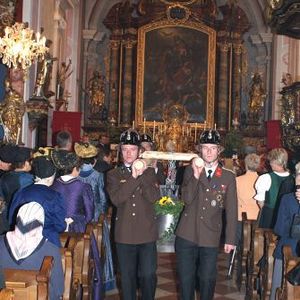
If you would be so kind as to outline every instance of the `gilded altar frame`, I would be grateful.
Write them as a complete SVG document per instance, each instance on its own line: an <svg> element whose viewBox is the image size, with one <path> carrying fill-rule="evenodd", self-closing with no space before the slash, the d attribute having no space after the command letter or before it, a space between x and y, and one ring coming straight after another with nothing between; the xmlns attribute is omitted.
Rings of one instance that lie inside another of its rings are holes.
<svg viewBox="0 0 300 300"><path fill-rule="evenodd" d="M163 123L163 111L172 105L176 104L180 104L186 107L189 114L188 123L197 123L199 127L213 127L214 121L215 74L216 54L216 31L212 28L204 24L187 20L181 23L177 21L165 20L147 24L139 28L138 33L137 58L136 100L135 115L135 120L138 125L145 124L150 127L154 121Z"/></svg>

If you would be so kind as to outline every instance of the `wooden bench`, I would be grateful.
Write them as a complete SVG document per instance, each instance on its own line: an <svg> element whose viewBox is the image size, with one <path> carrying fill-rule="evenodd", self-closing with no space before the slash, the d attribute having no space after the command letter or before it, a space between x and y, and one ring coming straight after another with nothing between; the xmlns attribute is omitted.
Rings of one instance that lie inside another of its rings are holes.
<svg viewBox="0 0 300 300"><path fill-rule="evenodd" d="M91 268L91 263L90 238L91 240L90 234L86 233L73 233L67 232L60 235L60 239L63 247L69 250L72 254L72 266L73 264L72 273L72 280L70 295L76 294L78 296L80 292L80 288L82 288L82 300L89 299L90 292L89 288L93 271Z"/></svg>
<svg viewBox="0 0 300 300"><path fill-rule="evenodd" d="M74 299L75 295L76 295L76 291L74 291L72 283L73 279L73 268L72 270L73 262L73 251L68 248L61 248L60 252L61 252L63 270L64 274L64 290L63 299L65 300Z"/></svg>
<svg viewBox="0 0 300 300"><path fill-rule="evenodd" d="M40 270L24 270L8 269L4 269L4 275L6 288L13 291L14 297L13 299L18 300L48 300L49 290L49 285L51 272L53 264L53 257L47 256L44 259Z"/></svg>
<svg viewBox="0 0 300 300"><path fill-rule="evenodd" d="M0 292L0 299L3 300L13 300L14 298L14 294L13 290L9 289L4 288L6 289L1 289Z"/></svg>
<svg viewBox="0 0 300 300"><path fill-rule="evenodd" d="M283 269L284 275L283 280L282 287L277 289L276 294L276 299L279 300L300 300L300 286L294 286L288 282L285 275L297 265L300 263L300 257L294 257L291 250L290 246L284 246L283 250L284 256L283 261L284 261L283 265Z"/></svg>
<svg viewBox="0 0 300 300"><path fill-rule="evenodd" d="M277 240L277 236L274 234L272 229L263 229L264 233L264 253L265 259L264 263L261 267L259 273L259 278L261 285L261 292L260 290L261 299L269 299L271 292L272 279L274 266L274 259L273 255L276 245Z"/></svg>
<svg viewBox="0 0 300 300"><path fill-rule="evenodd" d="M247 278L246 299L260 299L260 290L261 286L260 277L260 261L264 254L264 230L254 226L252 229L252 238L253 242L251 244L247 259Z"/></svg>
<svg viewBox="0 0 300 300"><path fill-rule="evenodd" d="M240 291L242 285L247 286L248 279L247 278L249 272L247 272L247 262L249 253L251 249L251 243L253 243L252 228L256 226L256 220L248 220L247 217L246 213L242 213L242 237L239 256L237 280L237 286Z"/></svg>

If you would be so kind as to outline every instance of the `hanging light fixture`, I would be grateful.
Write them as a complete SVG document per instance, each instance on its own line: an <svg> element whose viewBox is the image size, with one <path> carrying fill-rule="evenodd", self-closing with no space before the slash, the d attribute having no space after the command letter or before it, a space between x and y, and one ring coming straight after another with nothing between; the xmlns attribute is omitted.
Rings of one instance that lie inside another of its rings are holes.
<svg viewBox="0 0 300 300"><path fill-rule="evenodd" d="M27 74L29 68L34 61L39 60L43 60L45 55L49 49L46 45L46 38L41 36L40 32L35 33L30 29L26 23L16 23L10 27L6 27L4 31L5 33L4 37L0 38L0 58L2 58L2 62L10 68L19 68L23 70L25 75Z"/></svg>

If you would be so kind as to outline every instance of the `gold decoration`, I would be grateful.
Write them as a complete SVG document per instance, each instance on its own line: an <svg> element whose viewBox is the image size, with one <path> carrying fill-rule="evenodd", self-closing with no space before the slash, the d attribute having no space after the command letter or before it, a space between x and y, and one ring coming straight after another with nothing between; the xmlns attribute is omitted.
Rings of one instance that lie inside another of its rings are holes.
<svg viewBox="0 0 300 300"><path fill-rule="evenodd" d="M33 30L29 29L26 24L22 23L16 23L11 27L6 27L4 31L5 31L5 36L0 39L0 57L2 57L2 62L10 68L20 68L27 74L28 69L35 60L42 60L49 49L46 46L46 38L41 36L40 32L34 34Z"/></svg>
<svg viewBox="0 0 300 300"><path fill-rule="evenodd" d="M19 140L22 123L22 118L25 111L25 106L22 98L11 86L10 82L7 79L5 82L6 87L6 91L5 102L1 106L1 112L2 120L4 124L5 128L5 135L7 140L12 143L18 144Z"/></svg>

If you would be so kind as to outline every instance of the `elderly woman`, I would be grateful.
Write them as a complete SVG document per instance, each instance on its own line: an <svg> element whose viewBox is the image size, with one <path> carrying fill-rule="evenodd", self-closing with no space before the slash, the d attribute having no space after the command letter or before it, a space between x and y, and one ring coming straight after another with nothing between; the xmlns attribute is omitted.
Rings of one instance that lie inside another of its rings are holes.
<svg viewBox="0 0 300 300"><path fill-rule="evenodd" d="M252 153L247 155L244 160L245 164L246 172L245 174L237 177L236 180L237 185L238 207L238 220L242 222L242 213L246 212L247 219L252 220L256 220L258 216L259 211L259 207L253 197L254 197L256 193L254 185L258 177L257 170L259 166L260 162L260 157L256 154Z"/></svg>
<svg viewBox="0 0 300 300"><path fill-rule="evenodd" d="M43 229L45 222L45 215L43 207L38 202L31 202L21 206L18 212L16 225L14 230L9 232L5 235L0 236L0 250L1 248L0 265L4 268L8 268L24 270L39 270L45 256L52 256L54 260L50 278L50 300L58 300L62 297L64 289L64 276L62 266L60 251L59 247L53 244L43 236Z"/></svg>
<svg viewBox="0 0 300 300"><path fill-rule="evenodd" d="M259 223L259 228L268 228L273 229L276 221L277 216L278 206L280 199L279 191L280 191L281 184L291 176L287 168L288 155L285 149L281 148L276 148L271 150L268 154L267 158L271 167L272 171L268 173L259 176L255 185L256 193L254 199L258 201L258 203L261 208Z"/></svg>
<svg viewBox="0 0 300 300"><path fill-rule="evenodd" d="M294 215L299 214L300 190L300 162L295 166L296 172L296 187L294 186L296 193L294 192L284 195L281 200L278 211L277 221L274 227L274 232L279 238L273 255L275 260L273 274L271 291L270 300L274 300L275 298L276 289L281 286L283 270L283 247L287 245L291 247L294 256L300 256L299 250L297 246L298 242L298 239L292 238L291 235L291 226L293 221Z"/></svg>

